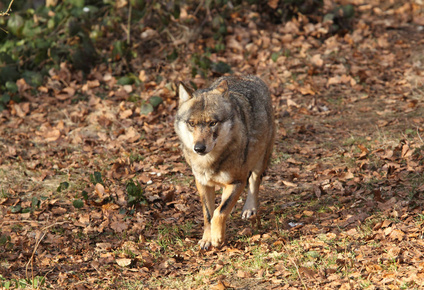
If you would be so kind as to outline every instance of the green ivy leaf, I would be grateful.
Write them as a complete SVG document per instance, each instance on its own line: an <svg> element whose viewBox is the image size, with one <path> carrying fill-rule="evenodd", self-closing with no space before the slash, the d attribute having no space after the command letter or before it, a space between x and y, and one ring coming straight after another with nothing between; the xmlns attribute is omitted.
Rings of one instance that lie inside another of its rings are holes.
<svg viewBox="0 0 424 290"><path fill-rule="evenodd" d="M77 199L73 201L73 206L78 209L83 207L84 205L84 201L80 199Z"/></svg>
<svg viewBox="0 0 424 290"><path fill-rule="evenodd" d="M20 35L25 22L23 18L19 15L15 13L12 13L10 17L7 24L8 30L13 34L18 36Z"/></svg>
<svg viewBox="0 0 424 290"><path fill-rule="evenodd" d="M223 74L231 72L231 66L224 62L220 61L217 63L213 63L211 67L212 71L219 74Z"/></svg>
<svg viewBox="0 0 424 290"><path fill-rule="evenodd" d="M134 79L130 77L126 76L124 76L120 78L117 82L117 84L122 85L129 85L134 83Z"/></svg>
<svg viewBox="0 0 424 290"><path fill-rule="evenodd" d="M69 187L69 183L67 182L64 182L60 183L60 184L57 189L57 192L60 192L68 188Z"/></svg>
<svg viewBox="0 0 424 290"><path fill-rule="evenodd" d="M9 242L11 241L11 237L10 236L1 234L0 237L0 246L4 246L5 245Z"/></svg>
<svg viewBox="0 0 424 290"><path fill-rule="evenodd" d="M94 174L91 174L90 176L90 180L94 186L95 185L98 183L103 184L103 182L102 177L100 172L94 172Z"/></svg>
<svg viewBox="0 0 424 290"><path fill-rule="evenodd" d="M141 106L140 110L140 114L143 115L147 115L155 110L154 109L154 108L151 103L146 102Z"/></svg>
<svg viewBox="0 0 424 290"><path fill-rule="evenodd" d="M18 92L18 88L15 82L8 81L5 85L7 90L12 93L14 93Z"/></svg>
<svg viewBox="0 0 424 290"><path fill-rule="evenodd" d="M278 58L280 55L280 53L274 52L273 52L271 56L272 61L275 62L276 62Z"/></svg>
<svg viewBox="0 0 424 290"><path fill-rule="evenodd" d="M150 104L155 108L161 104L162 102L163 104L163 101L161 97L157 96L152 96L149 100Z"/></svg>
<svg viewBox="0 0 424 290"><path fill-rule="evenodd" d="M17 206L12 206L11 208L11 212L14 213L19 213L22 209L21 205L15 205Z"/></svg>

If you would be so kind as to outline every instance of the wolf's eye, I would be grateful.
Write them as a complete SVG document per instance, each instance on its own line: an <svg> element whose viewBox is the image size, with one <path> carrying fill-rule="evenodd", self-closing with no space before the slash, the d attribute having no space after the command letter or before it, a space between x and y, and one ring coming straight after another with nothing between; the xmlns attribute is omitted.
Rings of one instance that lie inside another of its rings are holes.
<svg viewBox="0 0 424 290"><path fill-rule="evenodd" d="M217 121L213 121L208 124L210 125L208 126L213 127L217 125Z"/></svg>
<svg viewBox="0 0 424 290"><path fill-rule="evenodd" d="M195 125L196 124L192 121L189 121L187 122L190 127L194 127Z"/></svg>

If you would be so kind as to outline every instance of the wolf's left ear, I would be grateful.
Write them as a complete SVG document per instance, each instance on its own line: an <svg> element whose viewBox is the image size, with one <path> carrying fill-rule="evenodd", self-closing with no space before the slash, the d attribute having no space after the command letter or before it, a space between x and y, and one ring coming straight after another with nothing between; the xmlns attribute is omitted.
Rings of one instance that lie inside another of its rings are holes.
<svg viewBox="0 0 424 290"><path fill-rule="evenodd" d="M228 91L228 84L227 80L223 79L225 80L221 80L219 84L216 86L214 90L218 91L218 92L223 94L224 93L227 91Z"/></svg>
<svg viewBox="0 0 424 290"><path fill-rule="evenodd" d="M191 89L190 89L182 82L180 82L179 85L179 102L180 104L188 100L192 97L192 93Z"/></svg>

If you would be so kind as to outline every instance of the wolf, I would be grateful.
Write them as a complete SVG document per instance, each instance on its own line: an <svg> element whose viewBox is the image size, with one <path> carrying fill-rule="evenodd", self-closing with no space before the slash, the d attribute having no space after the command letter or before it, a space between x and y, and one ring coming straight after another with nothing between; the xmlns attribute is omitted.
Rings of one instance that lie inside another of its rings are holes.
<svg viewBox="0 0 424 290"><path fill-rule="evenodd" d="M225 76L218 79L208 88L194 91L183 83L178 85L179 102L174 124L176 133L181 141L183 153L187 162L191 167L202 204L204 220L204 232L199 244L202 249L207 249L211 246L219 248L224 244L225 240L226 221L247 184L247 197L242 212L242 219L259 219L258 192L262 176L269 162L273 147L275 131L274 116L270 94L268 87L261 79L255 76L236 77L232 76ZM223 187L223 191L220 204L215 208L215 186Z"/></svg>

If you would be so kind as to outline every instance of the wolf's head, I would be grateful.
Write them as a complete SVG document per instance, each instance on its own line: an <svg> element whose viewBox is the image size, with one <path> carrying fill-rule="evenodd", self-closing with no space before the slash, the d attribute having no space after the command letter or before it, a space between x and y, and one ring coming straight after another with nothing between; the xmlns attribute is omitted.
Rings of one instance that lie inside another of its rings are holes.
<svg viewBox="0 0 424 290"><path fill-rule="evenodd" d="M233 128L233 120L234 114L229 98L228 84L226 80L222 80L219 84L211 88L194 92L189 89L182 83L179 86L179 106L175 123L175 129L178 135L185 146L200 155L205 155L213 151L223 147L231 141L230 133Z"/></svg>

